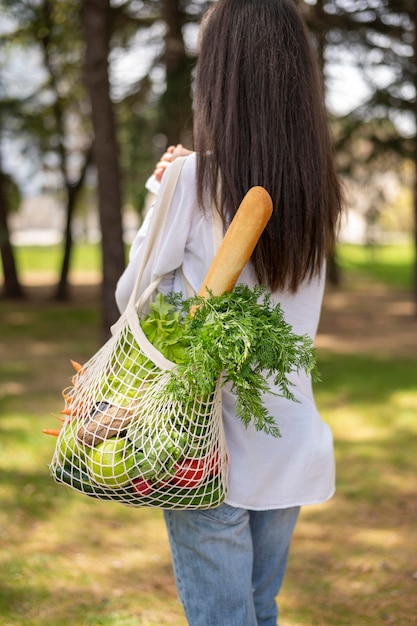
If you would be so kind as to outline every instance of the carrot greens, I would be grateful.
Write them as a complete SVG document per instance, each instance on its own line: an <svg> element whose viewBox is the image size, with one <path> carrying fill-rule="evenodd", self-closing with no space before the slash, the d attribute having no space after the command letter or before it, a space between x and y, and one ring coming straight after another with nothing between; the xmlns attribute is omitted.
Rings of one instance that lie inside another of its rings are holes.
<svg viewBox="0 0 417 626"><path fill-rule="evenodd" d="M274 305L266 288L259 286L252 289L240 283L229 293L218 296L211 295L208 299L196 296L183 301L181 294L171 294L165 298L158 293L158 303L151 313L152 317L162 311L164 316L169 318L169 338L177 336L180 342L180 361L174 369L169 382L163 393L179 402L187 402L192 396L205 397L212 393L220 376L223 384L230 382L237 399L237 416L247 425L252 422L256 430L262 430L274 436L281 436L274 417L269 415L262 401L262 394L270 392L269 377L280 388L279 394L296 402L289 376L292 372L301 370L315 375L316 363L312 340L308 335L296 335L285 320L280 304ZM171 341L167 347L159 340L159 349L163 352L173 354L173 345ZM149 318L141 321L143 330L154 327ZM192 317L186 314L193 307L197 307ZM183 315L172 315L175 310L182 311Z"/></svg>

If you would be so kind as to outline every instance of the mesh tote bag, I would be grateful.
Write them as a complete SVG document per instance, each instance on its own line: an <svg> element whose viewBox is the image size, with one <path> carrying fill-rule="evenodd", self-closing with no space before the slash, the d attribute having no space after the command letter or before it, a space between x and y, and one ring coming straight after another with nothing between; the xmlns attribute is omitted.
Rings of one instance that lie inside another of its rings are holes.
<svg viewBox="0 0 417 626"><path fill-rule="evenodd" d="M130 506L148 506L169 509L203 509L218 506L227 496L228 456L222 420L221 392L223 371L221 367L211 367L212 361L206 349L185 350L182 342L195 343L196 336L180 336L186 326L185 320L200 320L205 309L210 319L215 300L223 302L224 293L232 295L237 278L248 260L272 212L272 202L266 191L259 187L252 188L244 198L223 239L223 226L217 211L211 211L216 254L197 297L191 300L190 310L185 311L158 293L159 277L142 290L151 253L161 234L184 159L175 160L165 175L167 180L152 219L135 284L126 309L112 329L112 336L104 346L83 365L73 363L77 371L70 387L63 391L65 420L49 468L55 480L91 497L122 502ZM259 398L265 384L262 369L275 370L275 351L270 362L258 361L254 371L248 365L252 354L250 348L266 329L269 333L266 341L277 337L275 311L268 309L268 323L247 342L248 337L243 332L240 351L236 349L236 335L230 329L242 328L244 318L252 329L259 312L265 312L265 308L253 308L259 294L254 291L251 295L253 317L248 317L239 307L220 311L220 317L233 315L222 330L233 337L231 372L235 375L239 358L242 373L247 372L242 387L246 394L248 419L253 416L253 398L245 386L248 381L257 381L259 389L252 385ZM203 336L212 347L221 348L224 334L216 341L205 325ZM192 383L180 373L184 362L191 367ZM170 335L162 350L160 341L163 333ZM284 346L279 338L277 355L285 353ZM265 341L257 352L263 356ZM262 408L259 417L266 417Z"/></svg>
<svg viewBox="0 0 417 626"><path fill-rule="evenodd" d="M83 366L73 363L77 370L70 387L63 391L66 417L58 437L54 454L49 467L55 480L91 497L121 502L132 507L147 506L171 509L209 508L219 505L226 496L228 457L222 423L220 381L206 397L190 397L185 403L169 399L161 393L176 366L151 344L142 330L140 319L156 292L159 280L154 281L139 298L137 291L151 250L161 232L184 159L176 159L168 171L169 177L152 222L136 283L126 309L112 329L112 337Z"/></svg>

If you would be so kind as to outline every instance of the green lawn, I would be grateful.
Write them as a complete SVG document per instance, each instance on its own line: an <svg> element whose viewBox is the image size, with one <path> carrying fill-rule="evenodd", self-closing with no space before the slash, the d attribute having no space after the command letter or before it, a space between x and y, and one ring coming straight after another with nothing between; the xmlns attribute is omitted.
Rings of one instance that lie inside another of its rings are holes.
<svg viewBox="0 0 417 626"><path fill-rule="evenodd" d="M413 278L414 249L411 242L405 244L372 246L373 247L347 244L343 244L338 247L337 258L341 268L342 272L348 272L353 275L362 274L391 286L407 289L411 289Z"/></svg>
<svg viewBox="0 0 417 626"><path fill-rule="evenodd" d="M17 262L19 271L24 274L30 272L54 272L59 273L62 261L62 250L61 246L53 245L55 246L23 246L15 249ZM101 264L101 253L99 245L87 244L75 244L73 250L73 256L71 260L71 269L75 271L94 271L99 269Z"/></svg>
<svg viewBox="0 0 417 626"><path fill-rule="evenodd" d="M390 245L365 246L348 244L342 244L338 246L337 259L342 271L352 274L364 274L395 287L410 289L412 284L414 255L412 242L402 244ZM16 254L19 271L23 273L48 271L59 273L62 254L60 246L46 246L44 247L20 247L16 249ZM99 270L101 263L101 253L99 245L76 244L74 248L74 252L71 264L71 271L92 271Z"/></svg>
<svg viewBox="0 0 417 626"><path fill-rule="evenodd" d="M96 305L37 302L2 302L0 352L0 530L0 626L186 626L176 597L165 530L160 512L150 509L130 510L121 505L91 500L51 481L47 467L56 440L41 433L41 428L54 428L58 424L53 416L63 408L61 390L69 384L72 371L69 358L84 362L99 347L99 315ZM322 382L316 385L317 406L334 431L338 473L336 496L326 504L304 508L295 534L289 566L280 601L282 616L280 626L411 626L415 622L415 601L417 590L417 486L416 482L417 406L417 357L381 357L371 354L351 355L322 350L318 354ZM404 287L412 251L386 249L379 280L395 280L397 287ZM340 249L341 261L349 275L373 275L373 265L362 251L352 247ZM28 268L35 269L40 252L23 250ZM52 262L44 249L41 260L47 269ZM88 269L96 269L87 249Z"/></svg>

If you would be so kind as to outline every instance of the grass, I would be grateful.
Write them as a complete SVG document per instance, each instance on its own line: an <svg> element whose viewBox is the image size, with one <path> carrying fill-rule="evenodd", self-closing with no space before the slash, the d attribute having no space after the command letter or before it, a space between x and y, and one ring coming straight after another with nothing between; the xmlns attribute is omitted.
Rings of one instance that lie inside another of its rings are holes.
<svg viewBox="0 0 417 626"><path fill-rule="evenodd" d="M317 401L323 417L330 423L334 434L338 473L336 497L325 505L305 508L295 535L291 558L281 604L287 618L286 626L310 625L340 626L393 624L397 626L417 623L413 606L417 585L417 557L411 548L417 539L416 517L417 503L415 444L417 440L417 415L416 370L417 360L378 358L320 353L322 377L326 384L317 387Z"/></svg>
<svg viewBox="0 0 417 626"><path fill-rule="evenodd" d="M67 385L72 374L69 357L83 361L98 348L96 330L98 315L94 308L25 302L3 305L3 329L1 346L0 395L0 536L3 548L0 554L0 624L31 626L131 625L181 624L181 611L177 601L170 568L170 559L160 512L151 510L136 511L112 504L92 501L52 482L47 469L55 440L42 434L41 428L55 427L56 423L51 414L59 412L63 406L59 391Z"/></svg>
<svg viewBox="0 0 417 626"><path fill-rule="evenodd" d="M410 241L404 244L367 246L348 244L339 244L337 256L342 272L348 272L353 275L364 274L377 280L381 280L390 286L411 289L413 277L413 264L414 254L413 245ZM60 246L47 246L43 247L28 246L16 248L16 254L19 271L24 274L30 272L53 272L58 276L62 259L62 251ZM100 268L101 258L100 246L91 244L78 244L74 246L71 268L73 272L88 271L96 271Z"/></svg>
<svg viewBox="0 0 417 626"><path fill-rule="evenodd" d="M53 304L39 299L33 302L2 302L2 330L0 344L0 526L0 626L186 626L176 595L167 540L161 512L150 509L128 509L118 504L93 501L53 482L46 467L53 451L54 440L42 434L41 429L56 426L51 414L62 409L60 390L67 385L72 374L69 357L83 362L99 347L99 315L95 304ZM281 626L412 626L417 623L415 601L417 590L417 526L416 446L417 438L417 357L385 357L369 354L353 355L321 350L318 355L323 382L316 386L317 404L325 420L330 424L334 433L338 472L336 496L326 504L304 508L295 533L287 575L280 598ZM361 275L369 268L358 255L356 261L351 248L349 252L350 273ZM405 258L397 273L399 277L409 262Z"/></svg>
<svg viewBox="0 0 417 626"><path fill-rule="evenodd" d="M337 258L342 272L348 272L352 275L366 274L367 276L376 280L381 281L390 286L406 289L411 289L413 278L413 264L414 252L412 242L404 243L405 244L365 246L349 244L343 244L338 247Z"/></svg>
<svg viewBox="0 0 417 626"><path fill-rule="evenodd" d="M24 274L30 272L53 272L59 274L62 261L62 246L56 245L51 246L24 246L16 248L16 257L19 271ZM75 271L93 271L99 269L101 261L101 253L99 244L76 244L73 249L73 256L71 260L71 269Z"/></svg>

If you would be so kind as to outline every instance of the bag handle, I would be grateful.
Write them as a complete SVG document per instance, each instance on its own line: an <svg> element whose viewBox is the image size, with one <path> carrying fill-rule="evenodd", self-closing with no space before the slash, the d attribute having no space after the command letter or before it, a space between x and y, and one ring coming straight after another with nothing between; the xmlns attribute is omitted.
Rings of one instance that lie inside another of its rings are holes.
<svg viewBox="0 0 417 626"><path fill-rule="evenodd" d="M152 250L162 232L182 167L185 161L186 157L177 157L166 171L164 175L164 186L160 196L155 203L153 219L151 221L149 230L145 239L144 246L134 285L129 298L127 305L118 320L111 326L110 330L113 335L124 323L127 318L132 317L128 312L135 309L138 289L145 269L151 255Z"/></svg>
<svg viewBox="0 0 417 626"><path fill-rule="evenodd" d="M145 247L141 256L141 262L137 272L135 283L126 309L130 308L136 312L138 308L139 302L144 303L149 297L149 288L138 298L138 292L141 279L152 252L159 238L162 234L168 213L182 168L187 157L185 156L176 158L164 175L167 179L157 204L154 208L155 213L152 220L149 231L146 236ZM212 229L214 253L218 250L223 238L223 223L220 215L212 203L211 211L212 217ZM186 290L187 298L195 294L186 276L183 274ZM152 282L155 290L162 277L158 277Z"/></svg>
<svg viewBox="0 0 417 626"><path fill-rule="evenodd" d="M177 157L172 163L170 167L165 173L167 180L164 180L165 185L154 209L154 214L145 241L145 246L141 256L141 262L138 269L135 282L130 299L136 302L137 292L146 266L150 258L151 253L163 231L167 216L181 171L185 161L186 157Z"/></svg>
<svg viewBox="0 0 417 626"><path fill-rule="evenodd" d="M113 335L127 318L130 324L136 327L136 321L138 310L150 297L157 287L162 277L157 277L144 291L138 299L137 296L141 279L154 247L158 239L162 234L167 216L182 168L187 157L177 157L171 164L169 168L164 175L164 181L165 185L154 209L154 214L145 240L144 249L141 256L141 261L136 276L134 285L126 307L121 316L110 329ZM216 252L223 238L223 225L221 217L218 211L212 205L212 225L214 252ZM184 274L184 279L187 291L187 298L194 294L190 284Z"/></svg>

